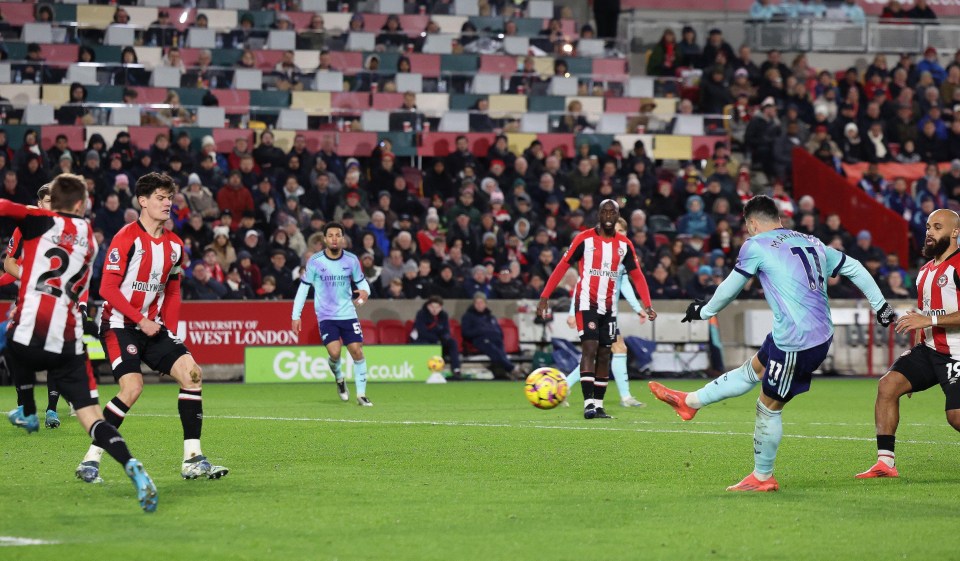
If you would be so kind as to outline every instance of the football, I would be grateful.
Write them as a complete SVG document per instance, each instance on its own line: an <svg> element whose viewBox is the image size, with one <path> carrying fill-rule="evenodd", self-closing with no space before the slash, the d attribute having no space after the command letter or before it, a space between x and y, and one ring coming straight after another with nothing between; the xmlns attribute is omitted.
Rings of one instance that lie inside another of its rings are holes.
<svg viewBox="0 0 960 561"><path fill-rule="evenodd" d="M565 376L557 369L550 367L542 367L532 372L526 379L525 392L528 401L536 407L542 409L551 409L557 406L566 399L569 389Z"/></svg>
<svg viewBox="0 0 960 561"><path fill-rule="evenodd" d="M427 360L427 366L430 372L439 372L444 368L445 363L442 357L438 356L434 356Z"/></svg>

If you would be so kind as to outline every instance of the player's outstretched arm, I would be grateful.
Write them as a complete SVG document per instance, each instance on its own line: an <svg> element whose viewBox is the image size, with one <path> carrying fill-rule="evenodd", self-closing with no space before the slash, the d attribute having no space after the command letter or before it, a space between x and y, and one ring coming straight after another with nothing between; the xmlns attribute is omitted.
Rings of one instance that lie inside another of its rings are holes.
<svg viewBox="0 0 960 561"><path fill-rule="evenodd" d="M710 319L716 315L732 301L736 298L745 286L750 277L738 269L734 269L722 283L718 287L708 303L702 306L699 311L700 319Z"/></svg>
<svg viewBox="0 0 960 561"><path fill-rule="evenodd" d="M896 320L896 315L892 308L888 305L877 283L860 262L838 251L828 247L826 251L828 267L831 271L831 276L834 277L839 274L847 278L853 282L868 300L872 309L877 313L877 322L884 326L888 326Z"/></svg>

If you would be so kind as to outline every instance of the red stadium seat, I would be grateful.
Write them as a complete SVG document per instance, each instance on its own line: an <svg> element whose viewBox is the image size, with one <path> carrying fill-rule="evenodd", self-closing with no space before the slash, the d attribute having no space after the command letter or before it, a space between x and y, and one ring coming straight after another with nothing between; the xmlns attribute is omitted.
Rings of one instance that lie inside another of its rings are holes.
<svg viewBox="0 0 960 561"><path fill-rule="evenodd" d="M338 155L345 157L349 157L353 156L360 157L369 157L378 141L376 133L368 132L348 132L348 133L338 133L336 150Z"/></svg>
<svg viewBox="0 0 960 561"><path fill-rule="evenodd" d="M75 44L41 44L41 56L49 63L64 63L68 64L77 62L78 58L79 46Z"/></svg>
<svg viewBox="0 0 960 561"><path fill-rule="evenodd" d="M167 88L139 87L135 87L133 88L137 93L137 103L144 104L159 104L164 103L167 93Z"/></svg>
<svg viewBox="0 0 960 561"><path fill-rule="evenodd" d="M537 139L542 143L544 153L549 154L555 149L559 148L563 151L564 157L570 158L574 157L573 148L575 146L574 135L565 133L542 133L537 135Z"/></svg>
<svg viewBox="0 0 960 561"><path fill-rule="evenodd" d="M331 95L331 107L334 109L345 109L363 111L370 109L370 94L363 92L336 92Z"/></svg>
<svg viewBox="0 0 960 561"><path fill-rule="evenodd" d="M640 98L619 97L610 97L605 99L605 111L608 113L623 113L632 114L639 113L640 109Z"/></svg>
<svg viewBox="0 0 960 561"><path fill-rule="evenodd" d="M404 324L399 320L389 319L379 320L377 325L378 339L380 344L387 345L402 345L407 343L406 330Z"/></svg>
<svg viewBox="0 0 960 561"><path fill-rule="evenodd" d="M241 115L250 113L250 90L214 89L210 91L217 99L220 107L224 108L226 114L230 115L235 114Z"/></svg>
<svg viewBox="0 0 960 561"><path fill-rule="evenodd" d="M433 132L421 134L421 146L418 151L418 155L429 157L444 157L455 151L456 138L461 135L466 136L472 153L477 157L485 158L495 137L494 133L464 133ZM572 142L572 135L559 135L568 137ZM543 150L547 152L546 145Z"/></svg>
<svg viewBox="0 0 960 561"><path fill-rule="evenodd" d="M374 93L372 96L371 108L381 111L387 111L399 109L403 103L403 93Z"/></svg>
<svg viewBox="0 0 960 561"><path fill-rule="evenodd" d="M449 321L451 334L456 344L457 344L458 350L462 351L464 347L462 339L462 330L460 322L456 319L451 318Z"/></svg>
<svg viewBox="0 0 960 561"><path fill-rule="evenodd" d="M129 127L128 131L130 135L130 142L135 146L141 149L148 149L152 146L156 139L157 135L162 133L167 135L172 145L174 140L171 136L171 132L168 127L143 126L139 127Z"/></svg>
<svg viewBox="0 0 960 561"><path fill-rule="evenodd" d="M481 55L480 60L479 73L488 74L499 74L502 76L512 76L517 70L516 56L500 55Z"/></svg>
<svg viewBox="0 0 960 561"><path fill-rule="evenodd" d="M216 143L217 151L221 153L229 154L233 149L235 144L235 139L239 137L244 137L248 139L248 143L252 146L254 131L247 129L229 129L219 128L213 130L213 136Z"/></svg>
<svg viewBox="0 0 960 561"><path fill-rule="evenodd" d="M360 322L364 340L364 344L371 345L375 345L379 342L377 326L373 321L365 319L361 319Z"/></svg>
<svg viewBox="0 0 960 561"><path fill-rule="evenodd" d="M592 72L594 75L594 80L622 80L624 75L627 74L625 59L605 58L601 59L593 59L592 64Z"/></svg>
<svg viewBox="0 0 960 561"><path fill-rule="evenodd" d="M55 125L51 126L44 126L41 141L41 146L44 151L49 150L54 144L58 135L63 134L67 136L69 149L83 153L85 146L85 129L82 127L67 125Z"/></svg>
<svg viewBox="0 0 960 561"><path fill-rule="evenodd" d="M277 64L282 59L283 51L279 50L265 50L257 50L253 51L254 55L256 68L264 71L265 72L274 70Z"/></svg>
<svg viewBox="0 0 960 561"><path fill-rule="evenodd" d="M439 55L433 54L427 54L411 53L406 55L410 59L411 65L411 72L421 74L425 77L435 77L439 76L441 68L441 60Z"/></svg>
<svg viewBox="0 0 960 561"><path fill-rule="evenodd" d="M517 326L510 318L499 318L499 322L504 338L504 351L509 354L516 354L520 352L519 337L519 331Z"/></svg>
<svg viewBox="0 0 960 561"><path fill-rule="evenodd" d="M11 26L20 27L25 23L36 21L34 12L37 6L32 2L17 3L11 2L4 2L2 6L2 13L4 22Z"/></svg>
<svg viewBox="0 0 960 561"><path fill-rule="evenodd" d="M329 53L332 67L336 69L341 69L344 73L349 75L356 74L359 70L363 68L363 53L357 52L338 51Z"/></svg>

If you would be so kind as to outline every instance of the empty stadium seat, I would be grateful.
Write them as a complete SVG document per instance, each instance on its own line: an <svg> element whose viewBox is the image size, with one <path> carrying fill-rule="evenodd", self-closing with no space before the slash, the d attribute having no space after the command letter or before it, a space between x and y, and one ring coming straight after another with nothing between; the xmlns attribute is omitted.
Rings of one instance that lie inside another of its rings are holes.
<svg viewBox="0 0 960 561"><path fill-rule="evenodd" d="M212 49L216 47L216 31L213 29L192 28L188 31L186 44L189 48L199 48Z"/></svg>
<svg viewBox="0 0 960 561"><path fill-rule="evenodd" d="M365 345L375 345L379 343L378 333L376 325L373 321L365 319L359 319L360 324Z"/></svg>
<svg viewBox="0 0 960 561"><path fill-rule="evenodd" d="M464 348L462 336L462 326L458 319L450 318L449 321L451 336L457 345L458 349L462 352Z"/></svg>
<svg viewBox="0 0 960 561"><path fill-rule="evenodd" d="M240 89L258 91L262 89L263 85L263 76L261 70L253 69L239 69L234 72L233 88Z"/></svg>
<svg viewBox="0 0 960 561"><path fill-rule="evenodd" d="M364 131L381 132L386 132L390 130L389 121L390 113L386 111L369 110L364 112L361 116L361 125Z"/></svg>
<svg viewBox="0 0 960 561"><path fill-rule="evenodd" d="M108 121L109 125L120 126L140 126L141 120L140 107L125 106L123 107L115 107L111 109ZM220 124L222 127L222 120Z"/></svg>
<svg viewBox="0 0 960 561"><path fill-rule="evenodd" d="M277 128L288 130L304 130L308 128L308 121L306 112L301 109L281 109L277 121Z"/></svg>
<svg viewBox="0 0 960 561"><path fill-rule="evenodd" d="M54 114L54 107L44 104L31 104L25 108L23 120L26 125L51 125L57 123Z"/></svg>
<svg viewBox="0 0 960 561"><path fill-rule="evenodd" d="M519 335L519 331L517 326L513 320L508 318L499 318L498 321L503 333L503 345L504 351L508 354L516 354L520 352Z"/></svg>
<svg viewBox="0 0 960 561"><path fill-rule="evenodd" d="M402 345L407 343L407 335L405 326L400 320L388 319L384 319L377 322L377 337L380 344L387 345Z"/></svg>
<svg viewBox="0 0 960 561"><path fill-rule="evenodd" d="M198 107L196 115L196 125L199 127L207 127L218 128L223 126L226 118L226 113L225 108L219 107Z"/></svg>

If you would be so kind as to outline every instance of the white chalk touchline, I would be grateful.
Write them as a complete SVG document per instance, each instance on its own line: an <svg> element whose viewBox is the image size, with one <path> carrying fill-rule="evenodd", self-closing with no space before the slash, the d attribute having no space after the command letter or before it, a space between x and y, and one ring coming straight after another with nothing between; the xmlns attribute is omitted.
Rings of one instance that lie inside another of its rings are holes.
<svg viewBox="0 0 960 561"><path fill-rule="evenodd" d="M0 536L0 547L13 546L49 545L53 545L61 542L19 537L7 536Z"/></svg>
<svg viewBox="0 0 960 561"><path fill-rule="evenodd" d="M654 429L600 426L577 426L534 424L521 424L455 421L391 420L294 417L220 415L204 415L206 419L294 422L336 423L411 426L436 426L459 427L534 429L547 430L603 431L616 432L711 435L720 436L753 436L754 432L715 431L691 429ZM846 441L875 442L875 437L863 437L824 435L783 434L789 438ZM900 443L960 446L960 441L899 440ZM143 417L178 418L179 415L165 414L137 414Z"/></svg>

